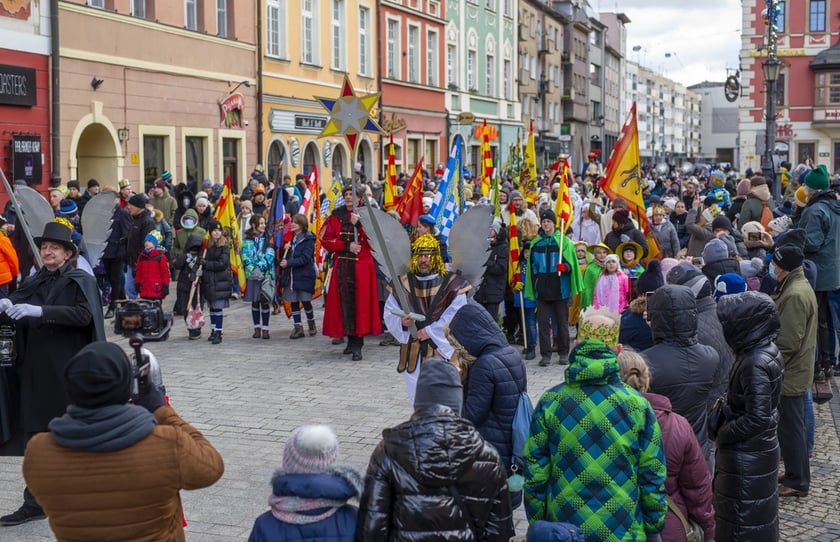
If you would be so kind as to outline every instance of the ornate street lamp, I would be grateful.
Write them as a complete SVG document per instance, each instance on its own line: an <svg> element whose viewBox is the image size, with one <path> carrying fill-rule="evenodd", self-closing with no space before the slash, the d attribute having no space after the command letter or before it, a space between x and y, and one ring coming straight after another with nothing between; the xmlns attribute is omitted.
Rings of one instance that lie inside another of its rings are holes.
<svg viewBox="0 0 840 542"><path fill-rule="evenodd" d="M775 55L771 54L762 66L764 75L766 89L765 102L765 124L765 154L762 169L765 178L770 185L774 199L778 205L781 201L781 178L777 182L775 165L773 159L775 144L776 122L776 92L777 80L781 67L781 63Z"/></svg>

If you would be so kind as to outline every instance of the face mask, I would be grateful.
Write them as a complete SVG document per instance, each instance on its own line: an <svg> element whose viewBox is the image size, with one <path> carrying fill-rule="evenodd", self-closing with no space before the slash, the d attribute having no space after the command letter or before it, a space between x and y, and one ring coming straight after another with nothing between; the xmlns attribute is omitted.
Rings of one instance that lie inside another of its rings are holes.
<svg viewBox="0 0 840 542"><path fill-rule="evenodd" d="M769 267L768 273L771 278L777 281L778 281L778 278L776 274L776 265L771 263Z"/></svg>
<svg viewBox="0 0 840 542"><path fill-rule="evenodd" d="M194 228L196 224L194 220L189 219L185 219L184 221L183 219L183 224L184 228L189 229L190 229Z"/></svg>

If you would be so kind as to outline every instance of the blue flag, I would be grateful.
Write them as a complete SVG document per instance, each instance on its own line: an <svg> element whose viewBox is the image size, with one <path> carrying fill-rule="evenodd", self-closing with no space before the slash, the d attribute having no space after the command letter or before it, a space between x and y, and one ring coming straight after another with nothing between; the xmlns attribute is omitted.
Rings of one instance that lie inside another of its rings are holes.
<svg viewBox="0 0 840 542"><path fill-rule="evenodd" d="M459 133L454 138L451 151L443 177L434 198L429 214L435 217L437 226L441 236L444 240L448 240L448 236L453 223L464 207L463 196L463 139Z"/></svg>

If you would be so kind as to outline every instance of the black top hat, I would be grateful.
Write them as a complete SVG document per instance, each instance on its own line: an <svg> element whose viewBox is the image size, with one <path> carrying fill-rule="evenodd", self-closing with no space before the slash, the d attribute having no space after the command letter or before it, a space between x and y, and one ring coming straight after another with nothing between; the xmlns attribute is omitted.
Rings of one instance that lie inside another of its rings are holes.
<svg viewBox="0 0 840 542"><path fill-rule="evenodd" d="M75 244L71 241L71 230L66 226L58 222L50 222L45 225L42 236L33 238L35 243L39 248L43 241L49 241L59 243L69 250L75 252L76 248Z"/></svg>

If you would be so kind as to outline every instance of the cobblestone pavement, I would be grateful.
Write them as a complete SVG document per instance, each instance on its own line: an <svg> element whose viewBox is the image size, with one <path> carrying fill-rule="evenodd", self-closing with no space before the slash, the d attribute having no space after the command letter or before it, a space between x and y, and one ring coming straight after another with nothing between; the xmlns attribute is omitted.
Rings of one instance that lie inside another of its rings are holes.
<svg viewBox="0 0 840 542"><path fill-rule="evenodd" d="M288 339L292 326L285 316L272 316L271 340L251 339L250 306L235 300L226 312L224 342L215 347L206 340L188 341L181 319L177 320L170 340L147 345L159 358L172 404L182 417L200 429L224 456L226 473L216 485L203 490L182 492L189 541L216 542L246 539L255 518L267 508L270 475L282 459L283 445L291 430L304 423L327 423L334 427L340 439L342 461L364 469L383 429L401 422L410 416L402 377L394 371L397 348L378 346L378 339L367 338L362 362L353 362L341 353L344 345L334 346L322 335L292 341ZM836 387L834 402L817 406L816 451L812 459L812 483L809 497L782 501L780 510L782 541L840 541L840 452L840 400ZM23 486L19 458L0 458L0 513L12 512L20 505ZM528 363L530 397L535 401L545 389L563 381L563 367L556 364L542 369L534 361ZM53 540L47 521L38 521L15 527L0 528L0 541L21 542ZM524 535L527 525L520 507L516 514L518 532ZM320 302L315 303L320 326ZM127 340L114 338L128 349Z"/></svg>

